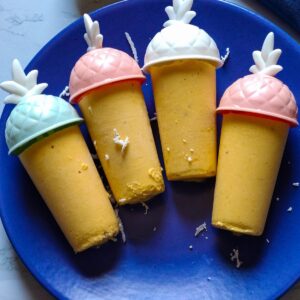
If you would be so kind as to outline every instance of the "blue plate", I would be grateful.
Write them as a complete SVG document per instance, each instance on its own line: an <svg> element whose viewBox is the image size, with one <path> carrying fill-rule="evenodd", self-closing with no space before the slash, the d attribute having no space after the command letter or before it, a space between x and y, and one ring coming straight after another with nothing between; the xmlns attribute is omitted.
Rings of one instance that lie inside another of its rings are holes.
<svg viewBox="0 0 300 300"><path fill-rule="evenodd" d="M280 295L300 277L300 212L299 189L292 186L293 182L300 181L300 142L299 129L291 129L265 232L262 237L238 237L224 231L217 230L208 225L208 232L194 238L195 227L204 222L210 224L213 196L214 180L198 183L166 183L166 192L149 203L150 209L146 216L141 206L125 207L120 210L127 237L127 244L111 242L98 249L92 249L76 256L72 251L17 158L8 155L4 137L5 122L12 108L7 106L1 121L0 155L1 159L0 174L1 178L0 199L2 220L13 245L29 270L52 294L61 299L255 299L270 299ZM275 44L284 51L280 61L285 70L278 75L293 91L296 98L300 99L299 73L300 67L300 50L298 45L285 33L270 22L248 11L221 1L201 0L194 3L194 9L198 14L193 23L206 30L215 40L223 54L228 46L231 52L229 61L218 73L218 99L229 85L238 78L247 74L252 62L251 51L260 48L267 33L272 30L276 37ZM163 10L172 0L130 0L106 7L95 12L92 17L100 21L105 46L115 47L131 54L124 32L129 32L136 46L141 63L148 42L161 28L167 17ZM78 20L48 43L31 62L26 71L36 68L40 70L39 82L49 82L47 93L58 95L68 83L69 74L73 65L87 48L83 38L84 28L82 20ZM150 81L144 87L149 113L154 113ZM238 270L230 258L231 249L239 249L242 266ZM158 143L158 128L153 124L154 133ZM286 212L291 205L294 211ZM280 201L275 201L275 197L280 197Z"/></svg>

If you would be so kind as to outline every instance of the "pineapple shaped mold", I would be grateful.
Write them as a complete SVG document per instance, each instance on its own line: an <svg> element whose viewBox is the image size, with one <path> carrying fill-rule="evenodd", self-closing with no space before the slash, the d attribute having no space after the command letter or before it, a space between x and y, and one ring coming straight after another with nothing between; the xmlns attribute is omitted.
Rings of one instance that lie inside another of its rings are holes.
<svg viewBox="0 0 300 300"><path fill-rule="evenodd" d="M283 69L281 65L276 65L281 54L281 49L274 49L274 35L271 31L265 39L261 51L253 51L254 65L250 67L251 74L239 79L230 86L225 92L221 100L217 111L222 113L231 112L241 112L253 114L257 116L274 118L288 123L292 126L298 126L297 117L298 108L293 94L287 86L281 81L274 77L279 72Z"/></svg>
<svg viewBox="0 0 300 300"><path fill-rule="evenodd" d="M68 126L82 122L82 118L79 117L75 109L69 103L58 97L41 94L48 85L44 83L37 84L38 70L33 70L26 75L19 61L15 59L12 64L12 74L13 80L2 82L0 87L11 94L4 99L5 103L11 103L16 105L7 120L5 132L6 143L9 149L9 154L19 154L32 144L37 141L50 134Z"/></svg>
<svg viewBox="0 0 300 300"><path fill-rule="evenodd" d="M113 83L126 80L134 79L143 82L145 78L135 60L126 53L116 49L106 47L102 48L103 41L103 37L100 33L100 29L98 21L93 22L88 14L84 14L84 21L86 32L84 38L88 44L87 53L82 56L76 63L71 73L69 85L70 93L70 99L71 103L78 103L84 94L96 88Z"/></svg>
<svg viewBox="0 0 300 300"><path fill-rule="evenodd" d="M208 34L207 32L194 25L190 24L191 20L196 16L196 12L190 10L194 0L173 0L173 6L168 6L165 10L169 18L170 19L163 24L164 28L160 32L156 34L147 47L144 62L143 70L147 72L148 68L153 65L164 62L185 59L195 59L206 60L219 67L223 66L223 62L220 57L219 51L215 42Z"/></svg>

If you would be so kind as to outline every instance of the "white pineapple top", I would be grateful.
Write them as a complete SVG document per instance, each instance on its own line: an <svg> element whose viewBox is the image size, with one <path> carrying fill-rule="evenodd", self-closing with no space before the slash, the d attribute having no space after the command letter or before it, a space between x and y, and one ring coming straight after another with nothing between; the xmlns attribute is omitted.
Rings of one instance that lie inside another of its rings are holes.
<svg viewBox="0 0 300 300"><path fill-rule="evenodd" d="M98 21L93 21L89 15L88 14L84 14L83 19L84 17L84 21L86 32L84 35L85 40L88 45L87 51L89 51L102 48L103 42L103 36L100 32L100 27Z"/></svg>
<svg viewBox="0 0 300 300"><path fill-rule="evenodd" d="M252 53L255 64L250 67L249 71L255 74L256 73L262 73L267 75L274 76L281 71L282 71L283 67L277 64L278 61L282 52L281 49L275 49L274 51L274 33L270 32L266 37L263 44L261 51L256 50Z"/></svg>
<svg viewBox="0 0 300 300"><path fill-rule="evenodd" d="M164 23L164 27L160 32L156 34L147 47L145 56L143 69L147 71L150 66L160 63L170 61L182 59L197 59L210 61L218 67L222 67L223 63L220 57L219 51L215 42L204 30L196 26L190 24L190 21L196 16L196 12L190 10L194 0L173 0L173 6L168 6L165 10L169 18L169 20Z"/></svg>
<svg viewBox="0 0 300 300"><path fill-rule="evenodd" d="M12 94L5 98L6 103L16 104L16 107L12 110L10 115L7 120L5 132L6 142L9 149L9 153L18 154L20 153L33 143L50 134L60 129L73 124L77 124L82 121L73 107L69 103L58 97L47 95L41 95L42 91L49 85L45 83L37 84L38 70L33 70L26 75L19 61L15 59L12 64L12 74L13 80L0 83L0 88Z"/></svg>

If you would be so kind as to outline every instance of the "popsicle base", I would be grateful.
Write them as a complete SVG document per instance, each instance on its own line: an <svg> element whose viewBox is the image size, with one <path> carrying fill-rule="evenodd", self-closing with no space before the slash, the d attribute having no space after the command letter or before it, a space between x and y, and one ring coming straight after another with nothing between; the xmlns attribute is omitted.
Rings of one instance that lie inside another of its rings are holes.
<svg viewBox="0 0 300 300"><path fill-rule="evenodd" d="M230 113L224 115L221 136L216 184L215 189L212 222L213 226L239 233L258 236L263 232L269 208L281 161L289 129L289 125L279 121L252 116Z"/></svg>
<svg viewBox="0 0 300 300"><path fill-rule="evenodd" d="M179 60L179 61L164 63L150 67L157 116L167 178L171 180L197 181L204 178L215 176L216 170L216 118L215 114L216 106L216 88L215 67L207 62L196 60Z"/></svg>
<svg viewBox="0 0 300 300"><path fill-rule="evenodd" d="M130 204L146 201L164 191L164 185L161 167L158 158L147 112L141 88L139 83L135 81L126 81L102 87L86 95L79 103L80 108L83 114L91 137L113 194L116 200L119 205ZM113 141L116 133L120 135L120 139L124 141L128 138L129 143L123 150L121 145Z"/></svg>
<svg viewBox="0 0 300 300"><path fill-rule="evenodd" d="M86 249L103 243L117 235L119 231L118 221L115 214L102 183L96 168L78 126L71 126L55 133L32 145L19 156L22 163L53 215L75 252L80 252Z"/></svg>

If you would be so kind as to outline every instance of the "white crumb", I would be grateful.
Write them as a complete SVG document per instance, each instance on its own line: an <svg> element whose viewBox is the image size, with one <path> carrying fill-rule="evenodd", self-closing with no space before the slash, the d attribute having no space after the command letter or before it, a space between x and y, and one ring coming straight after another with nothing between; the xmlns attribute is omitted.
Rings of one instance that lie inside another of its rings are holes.
<svg viewBox="0 0 300 300"><path fill-rule="evenodd" d="M157 116L155 116L151 118L150 119L151 122L157 120Z"/></svg>
<svg viewBox="0 0 300 300"><path fill-rule="evenodd" d="M270 242L268 238L266 238L266 243L269 244Z"/></svg>
<svg viewBox="0 0 300 300"><path fill-rule="evenodd" d="M193 153L194 151L193 147L192 149L191 147L190 152Z"/></svg>
<svg viewBox="0 0 300 300"><path fill-rule="evenodd" d="M105 154L104 157L107 162L110 158L111 157L107 154Z"/></svg>
<svg viewBox="0 0 300 300"><path fill-rule="evenodd" d="M133 56L136 62L138 63L139 60L138 59L137 51L133 41L131 37L128 32L125 32L125 36L131 49Z"/></svg>
<svg viewBox="0 0 300 300"><path fill-rule="evenodd" d="M189 245L189 249L192 250L193 250L193 246L191 245Z"/></svg>
<svg viewBox="0 0 300 300"><path fill-rule="evenodd" d="M170 148L168 147L166 148L167 152L170 152Z"/></svg>
<svg viewBox="0 0 300 300"><path fill-rule="evenodd" d="M287 212L292 212L293 208L290 206L287 210Z"/></svg>
<svg viewBox="0 0 300 300"><path fill-rule="evenodd" d="M191 156L188 156L187 159L188 162L192 162L192 160L193 160Z"/></svg>
<svg viewBox="0 0 300 300"><path fill-rule="evenodd" d="M221 56L221 59L223 62L224 65L228 59L228 58L230 54L230 48L227 47L226 50L226 52L224 56Z"/></svg>
<svg viewBox="0 0 300 300"><path fill-rule="evenodd" d="M280 199L280 197L276 197L276 201L279 201Z"/></svg>
<svg viewBox="0 0 300 300"><path fill-rule="evenodd" d="M203 222L202 224L197 227L196 227L194 236L196 237L201 233L205 231L207 231L207 229L206 222Z"/></svg>
<svg viewBox="0 0 300 300"><path fill-rule="evenodd" d="M147 215L148 213L149 207L146 203L142 202L141 203L141 204L145 209L144 215Z"/></svg>
<svg viewBox="0 0 300 300"><path fill-rule="evenodd" d="M238 249L234 249L233 249L231 254L230 252L231 261L235 261L236 263L236 268L240 268L240 267L243 263L244 262L240 261L239 256L239 251Z"/></svg>
<svg viewBox="0 0 300 300"><path fill-rule="evenodd" d="M122 147L121 150L122 154L126 148L127 147L129 143L129 139L127 135L125 139L126 140L121 139L119 134L117 130L118 129L113 129L114 133L114 135L113 139L114 143L121 146Z"/></svg>
<svg viewBox="0 0 300 300"><path fill-rule="evenodd" d="M122 198L118 200L119 203L123 203L126 202L126 198Z"/></svg>
<svg viewBox="0 0 300 300"><path fill-rule="evenodd" d="M97 144L97 141L95 139L93 142L94 146L98 145Z"/></svg>
<svg viewBox="0 0 300 300"><path fill-rule="evenodd" d="M64 90L59 94L59 96L60 98L65 97L69 97L70 95L69 90L69 86L65 86Z"/></svg>
<svg viewBox="0 0 300 300"><path fill-rule="evenodd" d="M115 237L111 237L110 240L114 242L117 242L119 240Z"/></svg>
<svg viewBox="0 0 300 300"><path fill-rule="evenodd" d="M153 230L154 232L157 231L157 227L154 227Z"/></svg>
<svg viewBox="0 0 300 300"><path fill-rule="evenodd" d="M208 236L205 236L206 241L208 238Z"/></svg>
<svg viewBox="0 0 300 300"><path fill-rule="evenodd" d="M207 280L210 281L211 281L212 278L211 277L207 277Z"/></svg>
<svg viewBox="0 0 300 300"><path fill-rule="evenodd" d="M184 143L187 143L186 139L182 139L183 144Z"/></svg>
<svg viewBox="0 0 300 300"><path fill-rule="evenodd" d="M124 227L122 221L119 216L118 211L119 213L118 209L115 209L115 212L118 220L120 232L121 232L121 235L123 243L126 243L126 233L125 235Z"/></svg>
<svg viewBox="0 0 300 300"><path fill-rule="evenodd" d="M299 182L296 182L292 183L292 186L295 187L299 187L300 185L300 183Z"/></svg>

